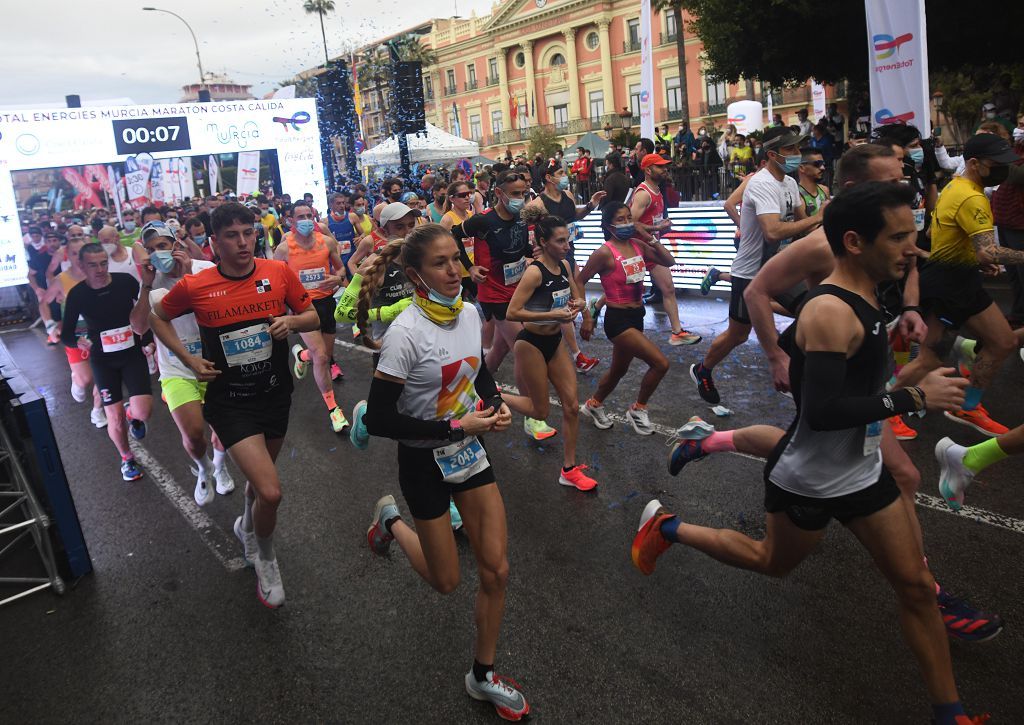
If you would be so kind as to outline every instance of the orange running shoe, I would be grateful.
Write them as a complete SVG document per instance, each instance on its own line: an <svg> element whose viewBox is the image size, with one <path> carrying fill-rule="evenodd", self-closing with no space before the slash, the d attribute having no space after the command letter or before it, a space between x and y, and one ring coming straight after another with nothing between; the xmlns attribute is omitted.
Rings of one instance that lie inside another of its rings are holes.
<svg viewBox="0 0 1024 725"><path fill-rule="evenodd" d="M984 725L992 718L988 713L972 717L967 715L957 715L955 719L956 725Z"/></svg>
<svg viewBox="0 0 1024 725"><path fill-rule="evenodd" d="M597 485L597 481L587 476L584 471L589 467L583 464L573 466L569 471L562 470L560 474L559 481L561 485L573 487L580 491L586 492L595 489Z"/></svg>
<svg viewBox="0 0 1024 725"><path fill-rule="evenodd" d="M887 419L894 433L897 440L904 441L916 439L918 433L906 424L900 415L896 415Z"/></svg>
<svg viewBox="0 0 1024 725"><path fill-rule="evenodd" d="M1005 426L991 419L986 409L980 403L975 409L967 411L963 410L949 411L945 412L945 416L951 420L973 428L981 434L994 437L1008 433L1009 429Z"/></svg>
<svg viewBox="0 0 1024 725"><path fill-rule="evenodd" d="M669 549L672 544L661 535L660 528L661 524L674 516L665 510L658 499L654 499L648 503L642 514L638 531L633 540L631 551L631 557L634 564L643 574L650 575L654 571L657 557Z"/></svg>

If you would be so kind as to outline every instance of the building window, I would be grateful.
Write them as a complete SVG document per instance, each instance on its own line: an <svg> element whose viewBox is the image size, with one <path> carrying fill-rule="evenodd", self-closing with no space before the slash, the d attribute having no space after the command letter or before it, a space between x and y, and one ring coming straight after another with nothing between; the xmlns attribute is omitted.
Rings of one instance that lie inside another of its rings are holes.
<svg viewBox="0 0 1024 725"><path fill-rule="evenodd" d="M627 39L631 46L639 46L639 19L629 19L627 22Z"/></svg>
<svg viewBox="0 0 1024 725"><path fill-rule="evenodd" d="M640 117L640 104L641 84L637 84L630 84L629 89L630 108L634 117Z"/></svg>
<svg viewBox="0 0 1024 725"><path fill-rule="evenodd" d="M490 79L498 79L499 75L498 70L498 65L497 58L490 58L488 61L488 74Z"/></svg>
<svg viewBox="0 0 1024 725"><path fill-rule="evenodd" d="M593 50L597 49L600 41L599 36L597 32L591 31L586 35L585 40L585 44L588 49Z"/></svg>
<svg viewBox="0 0 1024 725"><path fill-rule="evenodd" d="M675 15L671 12L666 12L666 41L673 41L677 39L678 31Z"/></svg>
<svg viewBox="0 0 1024 725"><path fill-rule="evenodd" d="M593 120L598 119L604 115L604 99L602 90L589 92L589 104L590 118Z"/></svg>
<svg viewBox="0 0 1024 725"><path fill-rule="evenodd" d="M480 141L482 138L482 134L481 119L480 115L470 115L469 120L469 131L471 140L476 141Z"/></svg>
<svg viewBox="0 0 1024 725"><path fill-rule="evenodd" d="M727 87L724 81L714 82L711 78L706 78L708 106L722 105L726 104L727 96Z"/></svg>
<svg viewBox="0 0 1024 725"><path fill-rule="evenodd" d="M682 106L680 84L680 80L678 76L665 78L665 85L666 107L669 114L678 114L681 110Z"/></svg>
<svg viewBox="0 0 1024 725"><path fill-rule="evenodd" d="M456 85L455 74L454 69L448 69L446 72L447 87L449 95L454 93Z"/></svg>
<svg viewBox="0 0 1024 725"><path fill-rule="evenodd" d="M475 63L473 64L467 64L467 79L469 83L475 85L477 80L476 76Z"/></svg>
<svg viewBox="0 0 1024 725"><path fill-rule="evenodd" d="M516 67L522 69L525 65L525 55L522 51L515 53L514 59L514 63Z"/></svg>
<svg viewBox="0 0 1024 725"><path fill-rule="evenodd" d="M424 75L425 89L425 98L429 100L434 97L432 83L432 78L428 75Z"/></svg>
<svg viewBox="0 0 1024 725"><path fill-rule="evenodd" d="M500 110L491 111L491 124L492 134L495 135L501 133L503 124L502 113Z"/></svg>
<svg viewBox="0 0 1024 725"><path fill-rule="evenodd" d="M568 124L568 110L567 105L558 105L551 108L553 125L556 127L556 130L564 130Z"/></svg>
<svg viewBox="0 0 1024 725"><path fill-rule="evenodd" d="M563 55L559 53L555 53L551 59L551 67L563 66L567 63Z"/></svg>

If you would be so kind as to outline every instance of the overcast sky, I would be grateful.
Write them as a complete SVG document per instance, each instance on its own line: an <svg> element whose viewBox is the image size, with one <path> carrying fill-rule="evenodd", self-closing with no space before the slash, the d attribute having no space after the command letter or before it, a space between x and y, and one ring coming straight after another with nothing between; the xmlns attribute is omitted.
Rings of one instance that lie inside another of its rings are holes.
<svg viewBox="0 0 1024 725"><path fill-rule="evenodd" d="M142 6L163 7L185 17L197 35L204 71L224 72L238 82L252 84L254 94L260 96L299 71L322 63L323 49L318 16L304 13L302 0L108 0L86 4L78 0L4 0L3 83L0 106L30 108L39 103L63 102L65 94L78 93L84 99L128 97L141 104L178 101L182 85L198 81L194 47L186 26L169 14L141 11ZM332 55L434 17L449 17L456 12L466 17L474 8L479 16L489 13L491 0L335 0L336 12L325 16L328 46Z"/></svg>

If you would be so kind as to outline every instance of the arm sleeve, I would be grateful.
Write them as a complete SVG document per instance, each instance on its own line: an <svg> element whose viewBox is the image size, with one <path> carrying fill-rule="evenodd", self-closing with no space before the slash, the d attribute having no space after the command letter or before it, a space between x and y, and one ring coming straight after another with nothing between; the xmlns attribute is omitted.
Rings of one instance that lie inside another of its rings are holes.
<svg viewBox="0 0 1024 725"><path fill-rule="evenodd" d="M343 322L354 323L356 316L356 309L361 288L362 276L358 273L354 275L338 300L334 314L336 321Z"/></svg>
<svg viewBox="0 0 1024 725"><path fill-rule="evenodd" d="M477 394L485 402L490 400L499 394L496 384L484 361L483 351L481 351L481 365L474 382L474 387Z"/></svg>
<svg viewBox="0 0 1024 725"><path fill-rule="evenodd" d="M282 262L281 267L282 276L285 283L285 302L292 312L298 314L307 310L311 304L311 300L307 290L302 285L298 278L297 274L286 264Z"/></svg>
<svg viewBox="0 0 1024 725"><path fill-rule="evenodd" d="M189 275L185 275L179 280L163 298L160 302L163 312L170 320L192 311L188 286Z"/></svg>
<svg viewBox="0 0 1024 725"><path fill-rule="evenodd" d="M881 395L861 396L841 396L840 393L847 369L847 358L843 352L820 352L806 353L801 401L806 419L811 429L819 431L834 431L866 425L892 416L917 410L914 399L905 388Z"/></svg>
<svg viewBox="0 0 1024 725"><path fill-rule="evenodd" d="M444 440L448 439L449 425L448 421L424 421L398 412L397 404L404 388L403 384L374 377L371 382L365 415L363 420L370 435L396 439L419 440Z"/></svg>
<svg viewBox="0 0 1024 725"><path fill-rule="evenodd" d="M77 348L76 328L80 313L77 302L77 297L74 293L76 288L72 288L68 293L65 300L65 305L62 315L63 322L61 330L61 341L64 346L68 348ZM85 282L81 282L78 284L85 284Z"/></svg>

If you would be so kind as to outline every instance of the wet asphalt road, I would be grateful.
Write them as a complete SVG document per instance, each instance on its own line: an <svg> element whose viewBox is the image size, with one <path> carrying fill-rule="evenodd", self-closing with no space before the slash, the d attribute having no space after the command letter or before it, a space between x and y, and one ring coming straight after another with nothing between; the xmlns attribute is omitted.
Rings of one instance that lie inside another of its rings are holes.
<svg viewBox="0 0 1024 725"><path fill-rule="evenodd" d="M279 462L285 490L276 541L288 606L271 612L257 602L252 571L235 568L240 551L230 527L242 508L240 492L216 499L196 521L189 470L173 421L159 401L142 448L162 469L131 485L120 481L114 447L88 422L88 408L71 401L64 354L44 347L37 331L3 336L15 359L45 395L96 571L63 596L39 593L0 610L3 691L0 722L172 721L177 722L497 722L493 709L466 697L461 681L472 661L472 611L476 579L471 551L460 536L464 583L445 598L420 581L397 548L384 560L368 552L364 532L377 497L399 492L393 442L377 438L361 453L332 433L311 376L297 385L288 437ZM497 669L519 681L539 722L633 723L675 720L718 723L927 722L931 712L914 661L900 638L892 594L852 535L834 524L820 549L786 580L771 580L727 567L680 546L669 552L649 579L631 567L628 548L642 507L654 495L692 522L763 532L761 462L733 455L712 456L672 478L667 474L665 436L639 437L620 423L607 432L581 424L580 456L601 483L595 495L557 486L560 444L539 445L525 439L518 415L510 432L489 437L489 452L508 508L511 576ZM972 712L990 711L995 723L1024 722L1020 675L1024 668L1024 610L1020 563L1024 558L1024 482L1019 462L1007 461L985 472L968 494L968 505L1008 517L1011 529L927 506L918 506L931 564L940 583L1001 614L1009 625L999 638L984 644L951 643L961 696ZM706 336L697 347L668 347L666 316L648 312L648 324L673 365L650 405L652 421L673 428L698 413L724 428L754 423L789 424L793 403L773 391L756 341L750 341L717 369L716 380L733 418L716 420L688 381L687 369L726 322L723 302L686 296L680 301L685 326ZM906 445L922 472L922 493L937 496L933 443L944 434L966 443L981 440L974 432L934 415L912 424L922 435ZM1010 426L1023 423L1024 364L1015 356L1006 365L987 404L993 417ZM336 393L347 411L368 390L370 355L339 346L337 358L347 374ZM580 400L589 395L611 354L601 328L586 350L606 361L580 380ZM637 362L607 404L620 413L631 402L644 367ZM512 382L510 358L496 378ZM561 413L554 407L549 422L558 428ZM191 519L172 503L175 492Z"/></svg>

